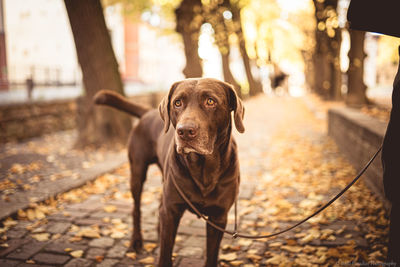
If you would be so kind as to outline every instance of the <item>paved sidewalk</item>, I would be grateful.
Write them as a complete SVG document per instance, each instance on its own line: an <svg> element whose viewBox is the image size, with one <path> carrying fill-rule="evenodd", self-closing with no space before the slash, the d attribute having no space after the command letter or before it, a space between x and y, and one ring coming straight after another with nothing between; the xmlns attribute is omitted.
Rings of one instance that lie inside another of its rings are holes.
<svg viewBox="0 0 400 267"><path fill-rule="evenodd" d="M127 161L126 152L125 148L112 151L108 151L104 149L94 149L76 150L73 148L76 137L76 131L70 130L47 135L20 143L9 143L0 145L0 207L0 220L15 213L20 209L28 208L30 203L40 202L72 189L83 185L87 182L93 180L100 175L108 171L115 169Z"/></svg>
<svg viewBox="0 0 400 267"><path fill-rule="evenodd" d="M281 230L314 211L321 203L331 198L351 180L355 172L347 162L341 158L334 144L326 137L326 121L315 118L301 99L259 96L246 102L245 124L246 132L242 134L235 133L239 147L241 170L241 182L239 208L240 222L240 232L251 234L265 234ZM149 169L142 204L145 251L140 254L126 252L131 230L131 214L132 204L128 183L128 165L125 164L113 172L101 176L94 182L64 194L43 204L31 204L29 208L18 213L18 218L5 220L1 229L0 266L152 266L156 261L158 250L157 243L158 201L161 189L161 173L155 166ZM384 261L388 226L387 215L379 202L360 181L331 207L299 228L278 237L265 240L232 239L226 235L221 246L220 266L317 266L350 265L357 262L373 264ZM185 213L180 225L174 251L174 265L182 267L191 266L203 266L205 247L205 224L191 213ZM228 227L232 228L233 218L231 210Z"/></svg>

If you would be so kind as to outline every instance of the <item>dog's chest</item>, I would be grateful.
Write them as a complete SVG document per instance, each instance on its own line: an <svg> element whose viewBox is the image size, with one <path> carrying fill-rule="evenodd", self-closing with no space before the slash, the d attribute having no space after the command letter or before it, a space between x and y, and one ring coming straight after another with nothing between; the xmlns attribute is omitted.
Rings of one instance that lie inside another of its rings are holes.
<svg viewBox="0 0 400 267"><path fill-rule="evenodd" d="M194 153L190 153L185 159L186 166L191 177L200 191L202 196L205 197L209 195L215 188L218 182L221 175L219 163L219 158L207 159L203 157L199 156Z"/></svg>

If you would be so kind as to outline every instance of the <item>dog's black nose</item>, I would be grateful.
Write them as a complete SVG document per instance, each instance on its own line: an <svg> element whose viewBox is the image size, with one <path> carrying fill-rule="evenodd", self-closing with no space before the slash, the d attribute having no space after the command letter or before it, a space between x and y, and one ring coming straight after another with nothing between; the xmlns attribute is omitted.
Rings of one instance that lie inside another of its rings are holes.
<svg viewBox="0 0 400 267"><path fill-rule="evenodd" d="M176 128L178 136L182 139L185 140L189 140L193 139L197 136L198 130L197 132L197 128L194 124L188 123L186 124L178 124Z"/></svg>

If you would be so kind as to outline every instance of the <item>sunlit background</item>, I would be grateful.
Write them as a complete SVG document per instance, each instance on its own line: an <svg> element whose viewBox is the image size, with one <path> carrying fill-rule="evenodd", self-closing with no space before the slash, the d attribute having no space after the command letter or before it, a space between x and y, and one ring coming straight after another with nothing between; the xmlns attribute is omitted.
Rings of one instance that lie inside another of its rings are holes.
<svg viewBox="0 0 400 267"><path fill-rule="evenodd" d="M9 90L0 101L9 102L22 100L25 96L25 80L32 76L38 88L44 88L33 92L33 97L37 99L75 97L81 94L81 73L77 59L72 35L63 1L59 0L3 0L3 6L7 77ZM125 90L129 94L152 91L167 90L173 82L184 78L182 71L185 65L185 58L182 41L175 31L174 9L180 4L177 0L160 0L146 1L142 0L129 9L126 4L130 1L103 1L106 21L125 86ZM251 61L252 74L262 82L264 92L271 93L271 76L276 66L287 75L287 89L291 96L303 96L308 90L305 76L307 72L304 55L315 46L314 27L324 28L324 25L315 25L314 5L311 0L250 0L240 1L241 7L242 25L246 42L246 49ZM397 59L396 48L399 42L394 38L367 33L365 43L365 51L367 55L365 62L364 81L368 88L367 94L371 97L389 97L391 92L391 82L395 72ZM212 77L223 79L221 58L215 39L215 33L211 24L207 22L201 26L198 53L202 61L204 77ZM244 93L248 92L247 78L237 43L237 35L230 35L229 40L231 45L230 58L230 67L234 77L241 86ZM346 72L349 62L347 55L350 44L349 34L346 30L346 14L348 1L340 0L338 6L338 17L332 23L343 28L340 58L341 71ZM225 20L232 20L232 14L228 9L223 15ZM63 85L55 91L51 88ZM205 5L210 1L203 0Z"/></svg>

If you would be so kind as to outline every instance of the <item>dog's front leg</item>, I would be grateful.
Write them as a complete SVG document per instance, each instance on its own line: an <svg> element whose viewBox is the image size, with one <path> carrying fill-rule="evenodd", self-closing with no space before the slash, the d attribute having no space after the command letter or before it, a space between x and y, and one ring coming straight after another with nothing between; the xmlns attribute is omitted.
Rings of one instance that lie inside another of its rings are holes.
<svg viewBox="0 0 400 267"><path fill-rule="evenodd" d="M211 226L212 225L207 224L207 252L206 267L216 267L218 262L218 257L220 244L223 236L223 232L220 231ZM222 228L225 229L227 222L227 215L225 215L221 218L211 218L209 219Z"/></svg>
<svg viewBox="0 0 400 267"><path fill-rule="evenodd" d="M184 211L184 208L180 207L177 205L171 205L163 199L160 209L159 215L160 221L160 254L158 264L159 267L168 267L172 266L172 253L178 226Z"/></svg>

